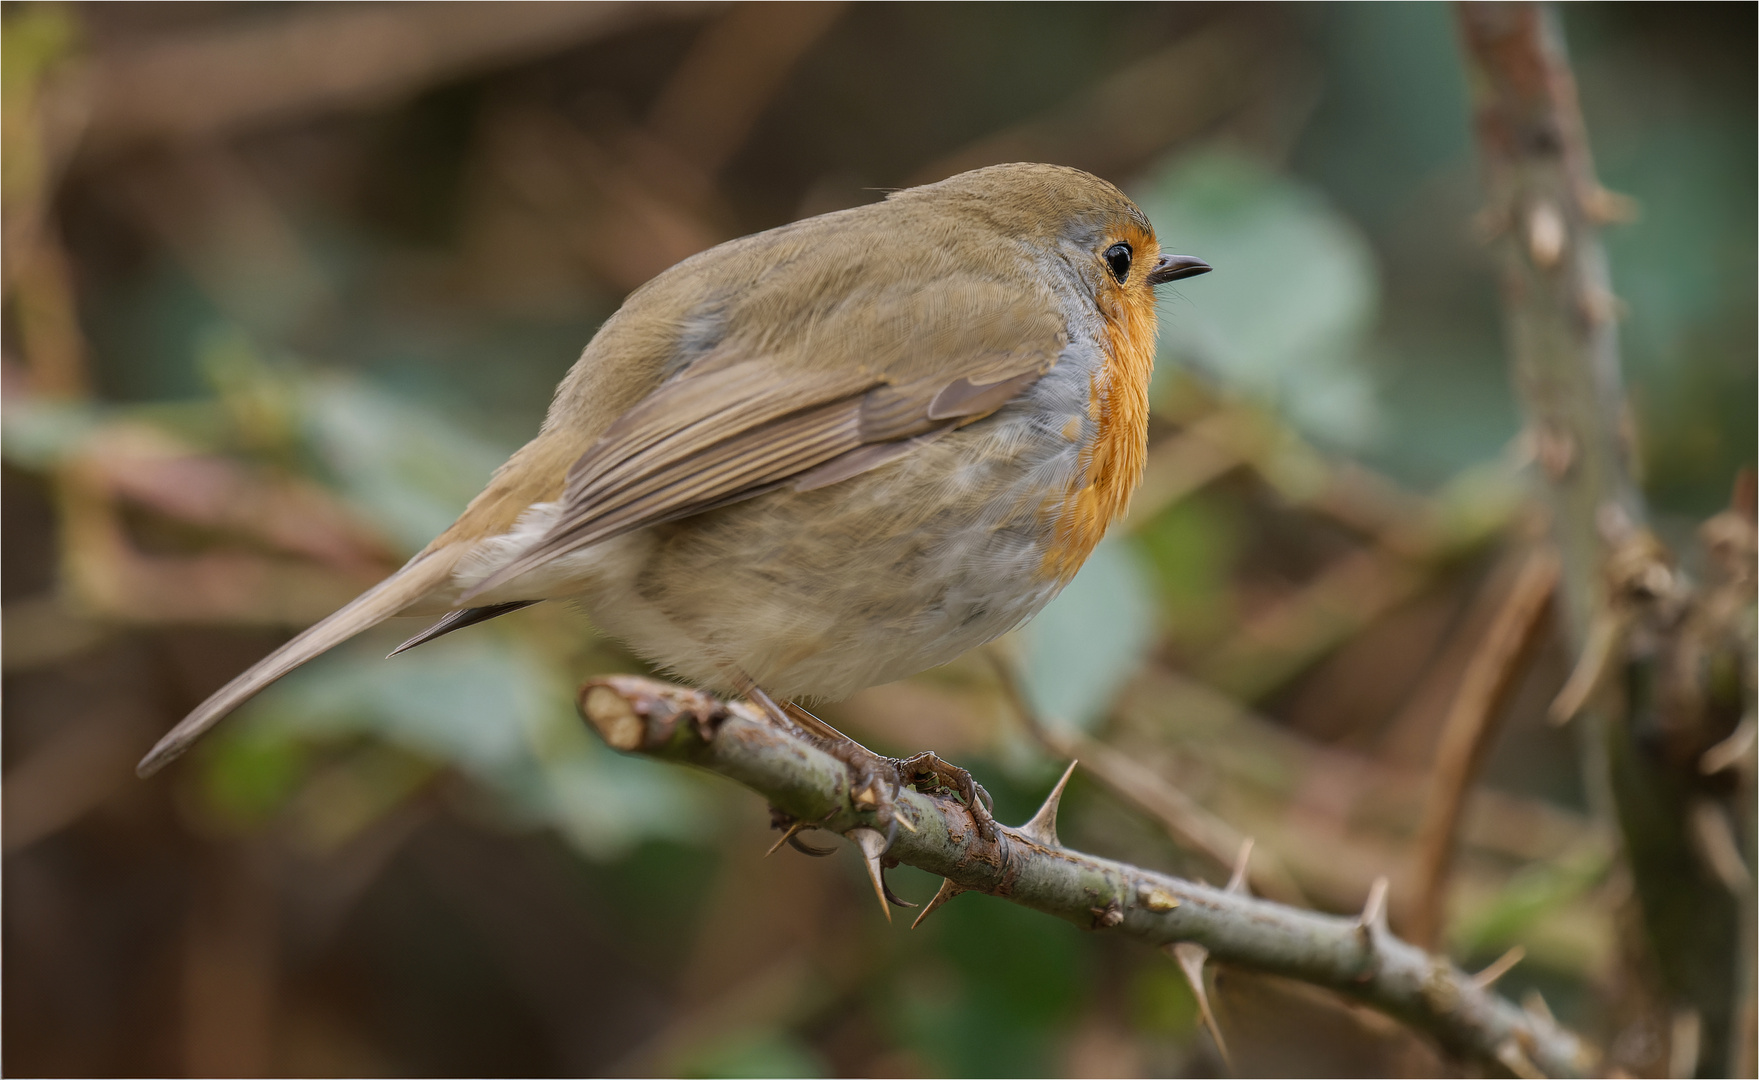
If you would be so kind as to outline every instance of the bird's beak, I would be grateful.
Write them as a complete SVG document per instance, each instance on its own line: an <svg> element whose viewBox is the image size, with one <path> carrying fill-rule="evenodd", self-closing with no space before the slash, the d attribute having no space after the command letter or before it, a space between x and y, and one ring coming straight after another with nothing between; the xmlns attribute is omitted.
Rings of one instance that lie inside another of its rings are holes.
<svg viewBox="0 0 1759 1080"><path fill-rule="evenodd" d="M1213 268L1202 260L1191 256L1171 254L1162 254L1155 267L1147 276L1146 281L1151 285L1158 285L1210 272Z"/></svg>

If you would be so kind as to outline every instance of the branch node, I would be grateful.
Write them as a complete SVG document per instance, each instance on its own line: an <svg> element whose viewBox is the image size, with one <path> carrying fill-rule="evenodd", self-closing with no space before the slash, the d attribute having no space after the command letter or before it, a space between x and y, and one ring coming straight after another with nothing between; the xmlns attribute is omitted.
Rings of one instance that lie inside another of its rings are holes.
<svg viewBox="0 0 1759 1080"><path fill-rule="evenodd" d="M1093 907L1088 909L1093 916L1092 929L1096 930L1112 928L1122 923L1124 919L1123 908L1118 899L1114 898L1109 900L1103 907Z"/></svg>
<svg viewBox="0 0 1759 1080"><path fill-rule="evenodd" d="M1138 894L1138 902L1149 911L1163 913L1177 908L1180 904L1180 900L1171 893L1161 888L1153 886L1143 886Z"/></svg>

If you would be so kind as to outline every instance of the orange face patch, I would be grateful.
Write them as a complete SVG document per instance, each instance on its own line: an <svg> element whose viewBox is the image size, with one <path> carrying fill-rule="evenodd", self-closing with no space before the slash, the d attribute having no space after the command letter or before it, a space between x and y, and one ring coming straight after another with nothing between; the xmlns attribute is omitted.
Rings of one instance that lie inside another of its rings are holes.
<svg viewBox="0 0 1759 1080"><path fill-rule="evenodd" d="M1098 427L1081 457L1081 468L1064 499L1057 518L1055 538L1044 558L1042 574L1067 582L1085 561L1112 522L1123 514L1141 478L1146 456L1149 381L1153 370L1157 322L1154 291L1145 279L1159 257L1159 245L1149 233L1131 227L1115 238L1132 244L1134 259L1130 273L1121 286L1107 281L1097 298L1106 322L1105 363L1091 379L1089 410Z"/></svg>

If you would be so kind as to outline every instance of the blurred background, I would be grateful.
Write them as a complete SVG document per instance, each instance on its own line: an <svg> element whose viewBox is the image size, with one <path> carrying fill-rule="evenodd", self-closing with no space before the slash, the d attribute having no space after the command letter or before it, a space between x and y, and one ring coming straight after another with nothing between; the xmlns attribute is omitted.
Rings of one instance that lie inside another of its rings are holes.
<svg viewBox="0 0 1759 1080"><path fill-rule="evenodd" d="M1441 5L177 3L3 6L4 394L4 1070L31 1075L1205 1075L1221 1068L1176 964L981 895L959 898L915 931L880 919L856 857L772 856L762 800L724 781L610 754L574 716L572 689L591 673L642 670L579 613L542 605L384 662L414 622L399 619L269 690L164 775L137 782L132 763L206 693L425 545L539 423L553 385L625 293L681 258L718 242L996 161L1066 162L1111 178L1140 201L1169 249L1204 256L1218 271L1164 292L1149 476L1130 516L1046 615L1002 644L1048 730L1028 729L980 655L826 709L827 719L889 753L932 748L973 770L1009 822L1028 817L1076 743L1130 761L1134 799L1078 771L1064 806L1063 839L1087 850L1217 882L1240 836L1255 837L1264 892L1329 911L1357 911L1375 875L1392 875L1394 928L1410 927L1416 838L1444 714L1536 531L1502 342L1452 11ZM1607 235L1644 485L1670 540L1721 508L1755 446L1755 13L1752 5L1580 5L1562 10L1600 176L1641 210ZM1550 643L1529 664L1466 812L1436 945L1469 966L1524 948L1502 990L1541 991L1551 1010L1643 1075L1665 1069L1666 1018L1645 995L1613 833L1591 809L1574 734L1543 721L1570 657ZM1221 972L1216 1009L1244 1074L1366 1075L1457 1070L1389 1021L1286 982ZM923 902L937 882L904 867L892 887Z"/></svg>

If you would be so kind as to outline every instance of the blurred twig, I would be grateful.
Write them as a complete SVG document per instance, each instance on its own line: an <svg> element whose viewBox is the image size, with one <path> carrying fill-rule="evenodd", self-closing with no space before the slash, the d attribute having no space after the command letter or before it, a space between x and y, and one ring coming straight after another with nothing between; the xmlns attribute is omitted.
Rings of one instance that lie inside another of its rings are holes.
<svg viewBox="0 0 1759 1080"><path fill-rule="evenodd" d="M652 134L668 144L706 180L718 173L738 150L796 62L842 15L845 3L820 1L805 3L739 3L704 28L647 115L647 125Z"/></svg>
<svg viewBox="0 0 1759 1080"><path fill-rule="evenodd" d="M102 53L95 61L99 91L90 134L93 144L112 145L154 140L185 141L324 111L380 106L442 80L564 49L646 21L696 18L709 5L701 3L440 3L296 5L264 17L237 21Z"/></svg>
<svg viewBox="0 0 1759 1080"><path fill-rule="evenodd" d="M1558 577L1557 559L1548 549L1527 553L1478 649L1467 666L1443 725L1434 771L1418 833L1415 881L1418 889L1410 931L1414 943L1433 948L1443 923L1447 884L1462 807L1498 728L1509 698L1537 643Z"/></svg>
<svg viewBox="0 0 1759 1080"><path fill-rule="evenodd" d="M1105 175L1142 163L1180 139L1194 135L1253 100L1276 74L1264 52L1250 47L1247 25L1225 20L1193 32L1164 49L1123 68L1082 95L1048 113L989 136L918 168L905 183L911 185L932 182L972 168L1010 161L1059 161Z"/></svg>
<svg viewBox="0 0 1759 1080"><path fill-rule="evenodd" d="M850 769L795 732L780 729L755 709L649 679L610 676L582 687L581 712L612 747L713 770L754 789L792 817L861 842L876 878L884 864L909 863L946 878L953 891L983 891L1098 931L1110 930L1161 947L1184 941L1202 946L1216 962L1241 965L1325 986L1369 1004L1428 1032L1452 1050L1527 1075L1576 1075L1592 1067L1590 1049L1545 1014L1516 1007L1488 992L1464 972L1393 937L1385 925L1383 904L1372 902L1359 920L1318 915L1227 890L1204 886L1066 849L1054 839L1054 802L1022 829L1002 828L993 843L978 835L966 807L951 798L906 790L899 792L894 811L911 822L887 849L871 812L852 802Z"/></svg>
<svg viewBox="0 0 1759 1080"><path fill-rule="evenodd" d="M1054 756L1079 760L1109 791L1161 824L1177 843L1206 856L1219 867L1233 867L1239 852L1253 841L1168 782L1127 755L1085 735L1047 723L1032 706L1021 687L1017 670L997 649L987 651L1014 712L1035 739ZM1274 854L1265 853L1248 867L1253 888L1260 894L1288 903L1305 903L1308 899Z"/></svg>
<svg viewBox="0 0 1759 1080"><path fill-rule="evenodd" d="M1698 1019L1673 1031L1690 1033L1696 1052L1680 1068L1724 1076L1738 1057L1738 1015L1753 1008L1740 975L1738 902L1696 834L1704 799L1720 814L1733 812L1727 786L1705 782L1696 762L1754 706L1751 679L1718 679L1716 672L1752 650L1751 600L1734 605L1742 614L1717 619L1712 597L1691 587L1645 524L1645 508L1633 478L1631 434L1619 369L1616 308L1599 227L1630 215L1630 203L1598 185L1556 10L1544 5L1481 2L1457 7L1475 98L1475 128L1488 189L1483 232L1497 239L1511 364L1552 516L1552 532L1562 559L1563 621L1580 659L1560 715L1585 705L1592 728L1586 742L1620 825L1647 936L1675 1016L1686 1010Z"/></svg>

